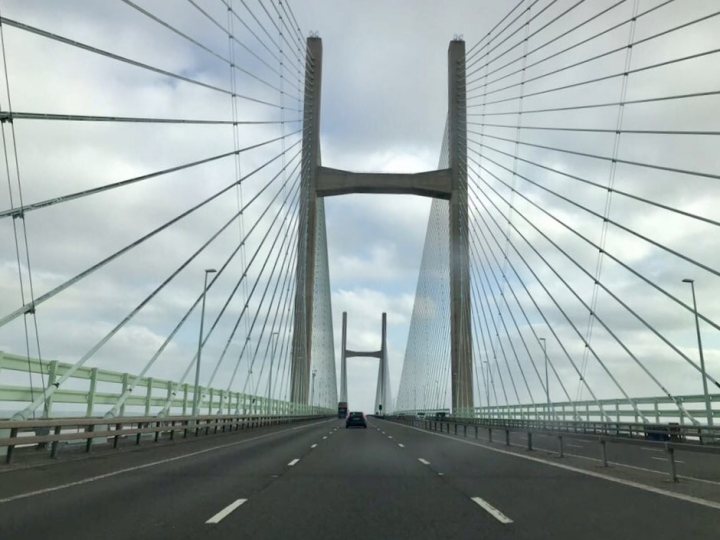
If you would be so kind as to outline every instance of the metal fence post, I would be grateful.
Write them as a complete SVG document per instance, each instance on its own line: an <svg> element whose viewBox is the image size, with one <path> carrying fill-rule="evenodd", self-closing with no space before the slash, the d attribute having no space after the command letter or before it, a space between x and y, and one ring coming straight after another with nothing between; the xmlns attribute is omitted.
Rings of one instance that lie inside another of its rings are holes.
<svg viewBox="0 0 720 540"><path fill-rule="evenodd" d="M509 429L505 429L505 438L506 446L510 446L510 433Z"/></svg>
<svg viewBox="0 0 720 540"><path fill-rule="evenodd" d="M6 457L6 463L9 464L11 463L13 451L14 451L14 446L15 445L11 444L7 446ZM10 437L13 438L17 437L17 432L18 432L17 428L11 428L10 433Z"/></svg>
<svg viewBox="0 0 720 540"><path fill-rule="evenodd" d="M678 482L678 480L676 468L676 464L674 454L674 449L671 445L666 445L666 449L668 453L668 458L670 466L670 470L671 480L674 482Z"/></svg>
<svg viewBox="0 0 720 540"><path fill-rule="evenodd" d="M48 374L48 389L56 383L57 375L58 361L53 361L49 363ZM45 407L45 414L47 417L51 417L51 411L53 402L53 398L51 394L46 400Z"/></svg>
<svg viewBox="0 0 720 540"><path fill-rule="evenodd" d="M146 388L145 405L145 409L144 407L146 417L150 415L150 410L152 397L153 383L153 378L151 377L147 379Z"/></svg>
<svg viewBox="0 0 720 540"><path fill-rule="evenodd" d="M602 462L604 467L607 467L608 465L607 457L606 442L604 439L600 439L601 449Z"/></svg>
<svg viewBox="0 0 720 540"><path fill-rule="evenodd" d="M60 441L56 440L51 443L51 448L50 457L54 459L55 458L57 457L59 442ZM54 434L55 436L60 435L61 431L61 427L59 426L55 426L54 430Z"/></svg>
<svg viewBox="0 0 720 540"><path fill-rule="evenodd" d="M87 397L86 417L91 417L93 414L94 404L96 392L96 385L98 372L98 368L91 368L90 376L90 380L89 391Z"/></svg>
<svg viewBox="0 0 720 540"><path fill-rule="evenodd" d="M123 373L121 383L121 395L125 394L128 388L129 384L129 373ZM120 417L125 417L125 408L126 402L123 402L121 406L119 411Z"/></svg>
<svg viewBox="0 0 720 540"><path fill-rule="evenodd" d="M120 438L119 434L122 428L122 425L118 423L118 424L115 425L115 435L113 438L113 447L114 449L118 447L119 439Z"/></svg>
<svg viewBox="0 0 720 540"><path fill-rule="evenodd" d="M560 435L558 436L559 444L559 457L564 457L563 437L564 436Z"/></svg>
<svg viewBox="0 0 720 540"><path fill-rule="evenodd" d="M530 452L531 451L533 450L532 443L532 432L528 432L527 435L527 448Z"/></svg>
<svg viewBox="0 0 720 540"><path fill-rule="evenodd" d="M169 416L170 415L172 414L172 410L174 397L173 392L173 385L171 381L167 381L166 400L167 404L168 402L167 408Z"/></svg>
<svg viewBox="0 0 720 540"><path fill-rule="evenodd" d="M93 438L89 436L86 440L86 446L85 450L88 454L91 450L93 442ZM90 433L94 432L95 428L94 424L87 427L86 432Z"/></svg>
<svg viewBox="0 0 720 540"><path fill-rule="evenodd" d="M680 408L680 426L684 425L685 421L685 415L682 411L682 409L681 405L683 404L683 400L682 397L678 397L677 399L679 410Z"/></svg>

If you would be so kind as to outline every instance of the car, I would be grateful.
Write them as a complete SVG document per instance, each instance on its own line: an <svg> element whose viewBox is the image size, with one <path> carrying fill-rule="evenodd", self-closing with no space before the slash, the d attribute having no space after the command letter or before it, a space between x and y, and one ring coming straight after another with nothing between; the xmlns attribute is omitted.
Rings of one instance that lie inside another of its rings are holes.
<svg viewBox="0 0 720 540"><path fill-rule="evenodd" d="M349 413L346 419L346 428L354 427L358 427L367 428L367 424L365 416L362 412L355 411Z"/></svg>

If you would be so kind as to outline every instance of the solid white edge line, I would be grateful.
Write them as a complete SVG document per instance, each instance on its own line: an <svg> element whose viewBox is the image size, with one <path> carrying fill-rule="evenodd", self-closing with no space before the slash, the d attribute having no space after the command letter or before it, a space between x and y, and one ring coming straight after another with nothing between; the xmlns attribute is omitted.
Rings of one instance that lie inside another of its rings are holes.
<svg viewBox="0 0 720 540"><path fill-rule="evenodd" d="M425 465L430 465L430 462L422 458L418 458L418 461Z"/></svg>
<svg viewBox="0 0 720 540"><path fill-rule="evenodd" d="M287 464L290 468L291 467L297 464L300 460L299 458L295 458Z"/></svg>
<svg viewBox="0 0 720 540"><path fill-rule="evenodd" d="M608 464L619 467L646 472L667 477L667 472L655 469L633 465L625 463L608 460ZM720 481L715 480L711 480L690 476L678 474L678 479L686 480L720 486ZM564 452L566 456L598 463L602 461L601 459L569 452ZM534 446L535 450L548 454L556 455L558 451L538 446ZM522 448L526 448L525 444L519 444L511 443L511 447Z"/></svg>
<svg viewBox="0 0 720 540"><path fill-rule="evenodd" d="M508 524L513 523L513 520L509 518L499 510L486 501L479 497L473 497L471 498L474 502L485 510L497 520L504 524Z"/></svg>
<svg viewBox="0 0 720 540"><path fill-rule="evenodd" d="M332 420L324 420L326 421L315 422L253 437L246 439L185 454L136 466L126 468L68 483L7 497L0 500L0 504L56 491L79 485L90 483L109 478L122 474L180 460L227 448L266 438L283 433L315 426L320 423Z"/></svg>
<svg viewBox="0 0 720 540"><path fill-rule="evenodd" d="M209 524L216 524L226 517L232 512L247 501L247 499L238 499L213 516L204 523Z"/></svg>
<svg viewBox="0 0 720 540"><path fill-rule="evenodd" d="M650 456L650 459L656 460L664 462L668 462L668 459L664 457L660 457ZM675 459L675 463L681 464L685 464L685 461Z"/></svg>
<svg viewBox="0 0 720 540"><path fill-rule="evenodd" d="M592 471L585 470L581 468L549 461L539 458L527 455L520 454L488 446L484 444L465 440L446 435L426 431L416 427L398 423L399 426L418 431L428 435L440 437L460 443L478 447L486 450L519 458L562 469L584 475L652 493L715 509L720 510L720 502L713 501L679 493L673 492L647 485L637 482L608 476Z"/></svg>

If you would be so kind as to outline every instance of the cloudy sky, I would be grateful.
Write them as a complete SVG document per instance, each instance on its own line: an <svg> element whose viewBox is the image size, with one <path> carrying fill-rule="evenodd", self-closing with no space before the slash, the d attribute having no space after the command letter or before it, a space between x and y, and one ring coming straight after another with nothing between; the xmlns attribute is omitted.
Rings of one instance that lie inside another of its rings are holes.
<svg viewBox="0 0 720 540"><path fill-rule="evenodd" d="M236 1L237 18L229 17L222 1L39 1L1 0L2 16L222 89L230 88L228 28L233 30L237 93L287 107L286 111L238 97L236 119L287 122L240 127L235 144L232 126L16 120L14 133L3 123L10 189L3 190L2 209L17 204L19 193L13 150L17 148L23 201L34 202L156 171L286 135L285 139L243 154L237 164L230 158L26 214L35 296L39 296L231 183L286 150L286 154L228 193L42 305L37 314L43 358L76 362L275 175L276 182L125 327L87 363L137 374L201 292L203 268L220 266L258 218L260 225L208 294L207 322L211 325L250 260L249 272L205 346L203 380L208 381L249 294L253 298L213 382L230 381L237 357L243 355L232 389L264 390L269 329L242 354L243 336L259 334L266 308L256 307L268 282L267 302L291 267L292 214L286 220L280 200L293 200L298 134L299 61L287 50L282 83L275 44L263 29L280 41L261 4L247 1L257 20ZM618 390L598 363L585 357L584 345L549 295L553 293L583 336L588 330L588 312L529 246L536 245L589 305L594 293L593 282L521 217L526 216L593 274L598 254L570 230L602 242L602 221L511 174L513 170L602 214L607 200L602 191L496 152L502 151L605 186L611 176L608 162L514 144L519 114L483 117L501 127L470 125L485 146L472 167L484 175L472 197L476 227L476 335L488 332L488 343L476 340L476 361L487 360L506 382L517 379L520 402L542 397L542 386L533 373L524 392L519 366L543 360L535 335L548 336L548 351L573 398L580 384L568 358L587 365L586 378L600 397L618 397ZM366 1L296 0L292 5L303 32L317 32L324 41L321 142L323 165L361 171L414 172L437 167L447 108L447 46L456 35L476 44L517 1ZM339 349L341 312L349 312L349 347L377 349L380 339L380 313L388 312L392 392L397 393L431 201L417 197L354 195L326 199L326 213L336 353ZM7 76L13 111L142 117L232 119L229 94L162 75L4 25ZM618 52L558 75L526 83L523 92L530 93L624 70L630 27L622 22L661 3L657 0L580 2L540 0L519 22L520 33L493 42L491 57L520 42L504 59L469 76L474 112L518 111L518 83L615 48ZM685 303L691 301L683 277L696 277L701 313L720 321L717 275L611 226L604 241L606 249ZM716 226L614 195L609 217L714 270L720 266ZM700 393L698 372L601 290L596 307L606 323L673 393ZM605 258L600 280L693 361L698 359L691 313ZM614 187L714 220L718 179L619 164ZM716 174L720 169L713 136L623 134L618 158ZM632 75L624 96L629 100L719 89L716 55ZM626 107L623 129L712 130L718 123L719 98L713 97ZM717 16L633 48L630 69L720 47ZM0 220L0 313L7 314L21 305L17 253L27 297L29 285L21 220ZM594 324L592 344L631 394L660 395L615 339ZM677 0L637 20L635 41L714 12L713 0ZM200 319L196 309L148 373L156 377L179 379L191 363ZM524 109L616 101L622 98L621 77L592 85L522 100ZM613 154L614 134L522 130L522 141L607 156ZM521 124L551 127L586 126L615 130L618 107L524 116ZM348 370L351 407L370 411L375 390L376 360L354 359ZM528 65L616 24L619 28L583 46L517 73L518 62L503 71L498 66L518 57L527 34ZM24 355L27 344L21 317L0 329L0 350ZM718 330L702 323L709 371L720 377ZM560 337L554 341L530 298L521 294L523 279ZM609 12L535 53L536 47L607 8ZM507 263L493 263L509 245L517 245L529 268L512 252ZM139 6L207 48L202 48L138 11ZM504 307L512 288L529 314L526 321L518 306ZM1 384L27 383L27 376L0 373ZM567 229L521 197L520 192L569 225ZM480 230L499 239L484 256ZM32 318L28 317L31 356L38 356ZM508 284L496 288L492 272L507 271ZM318 393L329 395L329 378L318 381ZM515 315L521 332L502 331L503 320L511 330ZM274 306L288 305L279 286ZM552 395L561 400L559 384L551 382ZM290 339L286 330L279 330L281 347ZM260 241L277 214L266 244ZM483 67L482 54L468 71ZM3 76L2 109L8 101ZM489 310L486 320L477 310L481 305ZM253 328L253 306L261 315ZM484 101L509 100L482 108ZM567 9L561 23L551 21ZM261 270L269 251L271 263Z"/></svg>

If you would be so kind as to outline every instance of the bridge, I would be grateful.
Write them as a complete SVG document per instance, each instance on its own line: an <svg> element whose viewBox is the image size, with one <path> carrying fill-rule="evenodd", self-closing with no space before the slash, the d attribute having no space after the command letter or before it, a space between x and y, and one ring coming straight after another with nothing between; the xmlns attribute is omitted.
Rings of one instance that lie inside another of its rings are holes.
<svg viewBox="0 0 720 540"><path fill-rule="evenodd" d="M61 3L0 0L0 128L2 132L0 290L0 538L473 538L717 538L720 516L720 267L718 235L720 104L720 10L713 0L511 0L489 3L413 3L414 12L377 2L354 6L280 0L117 0ZM391 257L373 255L395 222L423 217L400 232L403 262L419 268L399 274ZM347 429L337 407L366 412L367 429ZM381 93L382 115L364 108ZM404 87L391 79L418 75ZM382 163L397 154L404 165ZM378 284L354 289L352 280Z"/></svg>

